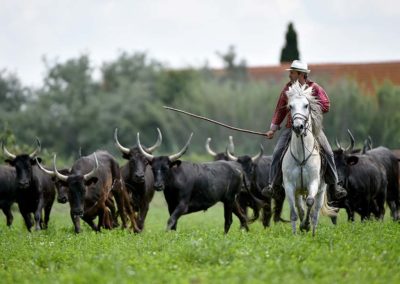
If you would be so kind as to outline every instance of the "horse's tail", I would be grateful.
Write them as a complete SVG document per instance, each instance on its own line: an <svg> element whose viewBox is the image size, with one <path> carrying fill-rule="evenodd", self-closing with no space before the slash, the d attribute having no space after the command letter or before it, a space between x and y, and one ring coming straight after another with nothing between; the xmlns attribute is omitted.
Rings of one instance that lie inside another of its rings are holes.
<svg viewBox="0 0 400 284"><path fill-rule="evenodd" d="M323 197L324 198L323 203L321 210L321 214L325 216L332 217L337 216L338 212L338 209L335 207L329 206L328 203L327 193L325 189Z"/></svg>

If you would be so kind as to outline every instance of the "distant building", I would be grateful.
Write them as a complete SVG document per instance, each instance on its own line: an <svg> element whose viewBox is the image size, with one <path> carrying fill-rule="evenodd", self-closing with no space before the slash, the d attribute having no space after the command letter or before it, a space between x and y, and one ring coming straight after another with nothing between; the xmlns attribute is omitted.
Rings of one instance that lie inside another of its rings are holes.
<svg viewBox="0 0 400 284"><path fill-rule="evenodd" d="M377 87L383 84L386 80L396 85L400 85L400 61L392 61L388 62L362 63L342 63L320 64L309 64L309 69L311 69L311 79L314 75L320 78L322 77L327 78L331 83L342 78L355 79L361 88L365 93L370 95L375 93ZM248 73L250 78L257 80L265 80L278 82L289 79L288 78L287 72L283 71L291 65L289 64L285 65L252 67L248 67Z"/></svg>

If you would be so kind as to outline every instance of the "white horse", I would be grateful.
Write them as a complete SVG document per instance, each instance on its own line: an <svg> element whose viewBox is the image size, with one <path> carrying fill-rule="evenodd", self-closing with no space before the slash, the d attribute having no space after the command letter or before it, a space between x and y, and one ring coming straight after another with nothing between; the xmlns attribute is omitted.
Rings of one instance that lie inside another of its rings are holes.
<svg viewBox="0 0 400 284"><path fill-rule="evenodd" d="M296 207L301 221L300 230L310 231L310 215L312 224L312 233L314 237L319 215L320 209L324 215L335 215L335 210L327 205L326 190L326 185L321 172L321 163L320 148L316 138L319 133L322 129L322 114L321 109L316 97L312 96L312 88L305 85L301 86L297 80L289 89L286 93L288 98L288 108L290 109L292 121L292 127L290 144L283 158L282 165L283 181L286 195L288 199L290 207L290 217L292 225L292 230L295 235L296 231L296 224L297 218ZM307 210L305 218L304 217L304 200L306 200Z"/></svg>

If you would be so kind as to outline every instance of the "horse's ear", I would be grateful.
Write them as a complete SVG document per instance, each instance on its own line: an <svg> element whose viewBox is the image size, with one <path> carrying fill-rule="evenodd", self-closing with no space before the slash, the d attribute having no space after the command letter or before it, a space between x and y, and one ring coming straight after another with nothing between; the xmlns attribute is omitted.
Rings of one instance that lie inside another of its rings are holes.
<svg viewBox="0 0 400 284"><path fill-rule="evenodd" d="M346 158L346 163L350 166L352 166L358 163L359 159L357 156L350 156Z"/></svg>

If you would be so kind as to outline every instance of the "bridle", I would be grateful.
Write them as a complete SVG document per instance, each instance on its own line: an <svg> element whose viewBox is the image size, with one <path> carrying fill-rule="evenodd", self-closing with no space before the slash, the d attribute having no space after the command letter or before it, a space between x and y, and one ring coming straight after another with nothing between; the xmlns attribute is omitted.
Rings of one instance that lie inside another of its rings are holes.
<svg viewBox="0 0 400 284"><path fill-rule="evenodd" d="M292 123L293 123L295 119L300 119L304 121L305 128L302 134L296 134L297 137L301 136L300 137L302 145L303 155L303 160L301 161L297 158L296 157L293 152L292 149L289 144L290 153L292 157L298 165L300 168L301 188L303 188L303 168L306 164L309 159L312 155L313 154L313 150L316 149L317 143L316 145L316 140L314 137L314 143L312 148L307 157L306 158L305 153L304 136L307 136L307 132L311 132L310 128L309 117L310 119L310 114L307 116L303 114L299 113L296 113L292 115ZM294 131L293 126L292 127L292 131Z"/></svg>

